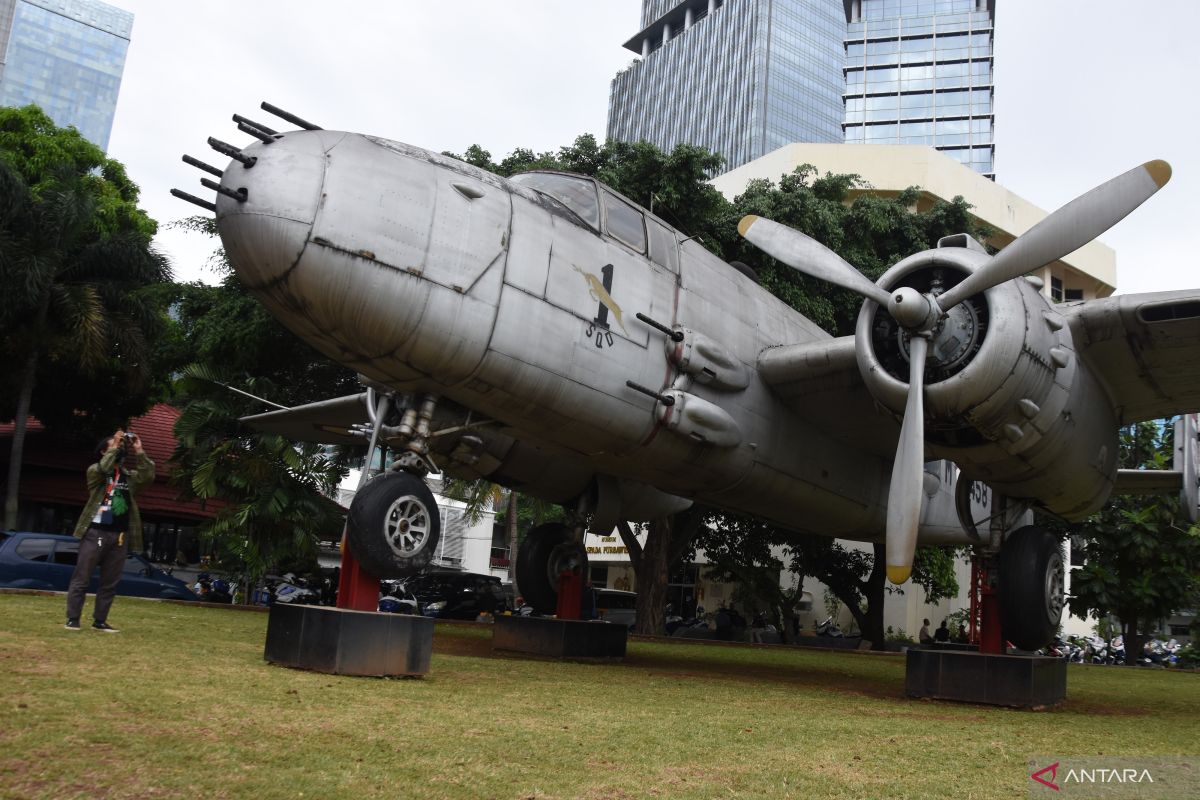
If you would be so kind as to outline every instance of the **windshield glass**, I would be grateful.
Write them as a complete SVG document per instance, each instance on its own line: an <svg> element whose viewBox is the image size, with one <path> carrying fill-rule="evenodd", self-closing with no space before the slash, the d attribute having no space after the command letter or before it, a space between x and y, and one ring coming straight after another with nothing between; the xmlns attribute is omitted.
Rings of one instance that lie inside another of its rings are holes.
<svg viewBox="0 0 1200 800"><path fill-rule="evenodd" d="M512 181L530 187L559 201L576 214L589 225L599 230L599 205L595 186L593 182L587 179L558 174L538 173L524 173L511 177Z"/></svg>

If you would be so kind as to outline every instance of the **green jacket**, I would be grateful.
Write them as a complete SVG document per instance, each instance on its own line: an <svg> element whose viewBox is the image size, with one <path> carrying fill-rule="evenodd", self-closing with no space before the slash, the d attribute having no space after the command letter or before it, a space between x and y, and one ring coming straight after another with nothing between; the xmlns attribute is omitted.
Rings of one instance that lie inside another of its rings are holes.
<svg viewBox="0 0 1200 800"><path fill-rule="evenodd" d="M88 467L86 475L89 498L78 519L74 532L75 538L83 538L103 500L107 485L107 478L113 471L118 450L111 450L103 455L99 462ZM139 553L143 551L142 523L135 497L138 492L153 481L155 474L155 464L145 453L137 454L137 467L126 472L128 480L130 495L128 545L131 552Z"/></svg>

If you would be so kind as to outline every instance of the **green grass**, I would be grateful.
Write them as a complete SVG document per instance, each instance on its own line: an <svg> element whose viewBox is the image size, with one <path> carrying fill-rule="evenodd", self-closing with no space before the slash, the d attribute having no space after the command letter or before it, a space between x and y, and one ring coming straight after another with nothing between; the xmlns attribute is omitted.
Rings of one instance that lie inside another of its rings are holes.
<svg viewBox="0 0 1200 800"><path fill-rule="evenodd" d="M0 593L0 798L48 798L403 798L1016 797L1028 792L1027 760L1035 755L1200 755L1200 674L1072 666L1066 705L1051 711L1031 712L905 699L901 657L633 640L622 664L576 664L492 654L486 626L438 626L430 675L421 679L345 678L272 666L262 660L267 615L118 598L111 619L121 634L63 631L63 597Z"/></svg>

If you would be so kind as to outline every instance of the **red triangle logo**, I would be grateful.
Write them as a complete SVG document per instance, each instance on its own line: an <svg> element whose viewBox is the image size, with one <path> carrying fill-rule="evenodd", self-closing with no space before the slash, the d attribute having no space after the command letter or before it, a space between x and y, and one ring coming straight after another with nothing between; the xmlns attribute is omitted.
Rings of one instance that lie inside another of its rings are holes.
<svg viewBox="0 0 1200 800"><path fill-rule="evenodd" d="M1056 791L1060 791L1059 787L1055 782L1059 762L1054 763L1031 774L1031 778L1035 781L1044 785ZM1042 777L1046 772L1050 773L1049 779Z"/></svg>

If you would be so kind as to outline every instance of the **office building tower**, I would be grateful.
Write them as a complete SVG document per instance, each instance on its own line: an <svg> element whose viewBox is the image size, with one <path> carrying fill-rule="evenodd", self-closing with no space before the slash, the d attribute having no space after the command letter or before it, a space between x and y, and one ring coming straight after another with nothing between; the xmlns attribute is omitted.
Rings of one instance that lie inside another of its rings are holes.
<svg viewBox="0 0 1200 800"><path fill-rule="evenodd" d="M852 0L847 6L845 109L845 139L846 143L930 145L988 177L994 177L992 38L995 0Z"/></svg>
<svg viewBox="0 0 1200 800"><path fill-rule="evenodd" d="M607 131L608 139L631 141L646 140L668 150L680 143L700 145L723 155L730 170L793 141L841 142L843 115L845 12L838 0L643 0L642 29L624 45L640 57L612 80Z"/></svg>
<svg viewBox="0 0 1200 800"><path fill-rule="evenodd" d="M75 126L86 139L105 149L108 145L133 21L131 13L94 0L0 0L0 106L39 105L59 127Z"/></svg>
<svg viewBox="0 0 1200 800"><path fill-rule="evenodd" d="M992 34L994 0L643 0L641 30L624 45L641 57L612 80L607 136L620 141L647 140L667 150L684 141L722 153L730 170L790 143L911 143L931 145L984 174L993 177Z"/></svg>

